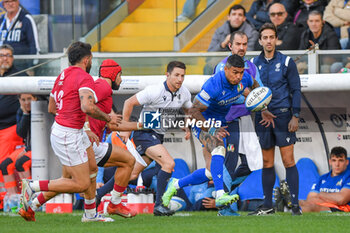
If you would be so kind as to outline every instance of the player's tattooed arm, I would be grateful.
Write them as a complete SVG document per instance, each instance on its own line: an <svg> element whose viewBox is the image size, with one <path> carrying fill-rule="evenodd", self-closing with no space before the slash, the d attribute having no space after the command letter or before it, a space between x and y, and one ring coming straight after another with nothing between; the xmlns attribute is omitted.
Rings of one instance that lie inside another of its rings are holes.
<svg viewBox="0 0 350 233"><path fill-rule="evenodd" d="M79 91L80 100L81 104L81 110L88 115L96 119L108 122L110 122L112 119L109 115L103 112L96 106L95 102L95 98L93 94L90 90L83 89Z"/></svg>
<svg viewBox="0 0 350 233"><path fill-rule="evenodd" d="M254 78L254 82L251 88L252 89L256 89L254 88L260 87L260 85Z"/></svg>
<svg viewBox="0 0 350 233"><path fill-rule="evenodd" d="M196 98L195 98L193 102L193 103L192 107L188 110L188 115L189 115L191 119L195 119L196 121L200 121L204 122L206 120L202 114L208 107L203 104ZM207 131L208 131L208 129L204 127L202 127L202 130Z"/></svg>
<svg viewBox="0 0 350 233"><path fill-rule="evenodd" d="M209 150L210 154L217 146L222 145L223 145L223 142L219 141L216 137L213 136L208 134L207 132L201 131L199 138L201 142L204 146L208 152Z"/></svg>
<svg viewBox="0 0 350 233"><path fill-rule="evenodd" d="M54 115L56 115L56 104L55 99L51 96L50 95L48 107L48 112Z"/></svg>

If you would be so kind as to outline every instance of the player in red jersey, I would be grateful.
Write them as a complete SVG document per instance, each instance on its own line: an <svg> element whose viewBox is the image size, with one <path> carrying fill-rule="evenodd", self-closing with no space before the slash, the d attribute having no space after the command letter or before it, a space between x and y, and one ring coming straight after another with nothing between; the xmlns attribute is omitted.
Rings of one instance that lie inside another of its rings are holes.
<svg viewBox="0 0 350 233"><path fill-rule="evenodd" d="M55 82L54 87L50 95L49 106L49 112L56 114L55 121L52 127L51 136L51 140L52 148L62 164L62 177L55 180L38 180L32 181L26 180L22 180L22 199L23 208L20 209L19 214L28 221L35 221L35 209L47 201L57 193L77 193L84 192L86 199L94 199L94 194L91 194L90 185L90 178L95 180L97 168L93 150L89 139L83 130L86 114L94 118L116 125L119 121L116 116L111 116L101 111L95 104L98 100L94 91L94 82L89 73L92 61L91 45L80 42L75 42L68 48L68 58L71 66L63 71L58 77ZM95 209L90 211L85 212L86 221L114 221L110 218L105 218L97 214ZM93 203L85 203L85 208L93 206ZM35 198L34 195L36 192L40 192ZM91 170L95 171L90 175Z"/></svg>
<svg viewBox="0 0 350 233"><path fill-rule="evenodd" d="M121 197L127 186L135 163L135 159L131 153L124 148L104 142L100 143L98 141L93 144L93 150L94 148L96 162L99 167L107 167L118 166L114 177L115 179L114 187L111 193L112 195L111 201L107 208L108 214L115 214L127 218L135 216L136 212L128 208L121 201ZM103 112L108 113L112 112L113 101L112 96L113 90L118 90L122 80L121 78L122 70L118 63L110 59L102 61L99 74L100 78L95 81L95 91L99 101L97 105ZM106 122L89 117L89 123L91 131L86 127L86 132L92 139L95 133L100 141L106 125ZM136 130L141 128L140 123L134 122L123 122L116 127L111 125L109 128L115 131L126 130Z"/></svg>

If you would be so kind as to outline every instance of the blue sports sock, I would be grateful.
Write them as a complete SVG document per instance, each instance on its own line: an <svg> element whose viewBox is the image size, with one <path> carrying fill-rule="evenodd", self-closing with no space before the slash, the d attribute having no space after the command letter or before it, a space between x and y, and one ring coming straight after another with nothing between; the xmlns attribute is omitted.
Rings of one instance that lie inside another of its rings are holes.
<svg viewBox="0 0 350 233"><path fill-rule="evenodd" d="M262 180L264 196L264 202L263 206L267 208L272 208L272 196L273 188L275 181L275 172L274 167L270 167L272 168L263 168L262 173Z"/></svg>
<svg viewBox="0 0 350 233"><path fill-rule="evenodd" d="M298 204L299 183L299 178L298 171L296 165L293 166L288 168L286 168L286 179L289 186L290 191L292 200L292 204Z"/></svg>
<svg viewBox="0 0 350 233"><path fill-rule="evenodd" d="M220 155L212 155L211 164L211 173L212 175L215 188L216 192L218 190L223 190L223 171L224 157Z"/></svg>
<svg viewBox="0 0 350 233"><path fill-rule="evenodd" d="M209 181L209 179L205 174L205 168L203 168L201 169L195 170L193 173L187 176L180 179L178 183L180 188L182 188L186 186L191 185L201 184Z"/></svg>
<svg viewBox="0 0 350 233"><path fill-rule="evenodd" d="M157 206L161 204L162 203L162 199L161 199L166 189L167 184L169 179L170 179L171 175L171 173L166 172L162 170L161 169L158 173L157 178L157 184L156 201L155 206Z"/></svg>

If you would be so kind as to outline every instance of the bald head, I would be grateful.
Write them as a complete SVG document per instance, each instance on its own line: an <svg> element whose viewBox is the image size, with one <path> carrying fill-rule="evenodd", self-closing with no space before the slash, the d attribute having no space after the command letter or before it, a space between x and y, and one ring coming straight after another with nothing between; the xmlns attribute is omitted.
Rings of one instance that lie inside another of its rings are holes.
<svg viewBox="0 0 350 233"><path fill-rule="evenodd" d="M278 26L284 23L288 15L285 8L283 4L277 3L275 3L271 5L269 9L269 14L271 22L277 27Z"/></svg>

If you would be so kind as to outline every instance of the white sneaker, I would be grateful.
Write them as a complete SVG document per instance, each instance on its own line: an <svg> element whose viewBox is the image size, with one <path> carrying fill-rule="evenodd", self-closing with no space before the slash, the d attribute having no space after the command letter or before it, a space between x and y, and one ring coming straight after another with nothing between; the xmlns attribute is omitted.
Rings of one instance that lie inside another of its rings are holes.
<svg viewBox="0 0 350 233"><path fill-rule="evenodd" d="M175 22L187 22L191 21L189 18L181 14L178 16L177 17L174 21Z"/></svg>
<svg viewBox="0 0 350 233"><path fill-rule="evenodd" d="M30 180L26 179L22 179L22 186L20 202L23 206L26 211L28 211L29 203L29 202L32 198L35 193L35 191L31 189L30 184L29 186Z"/></svg>
<svg viewBox="0 0 350 233"><path fill-rule="evenodd" d="M102 215L97 213L94 218L88 218L85 214L84 212L82 219L80 220L83 222L114 222L114 219L107 217L106 217Z"/></svg>

